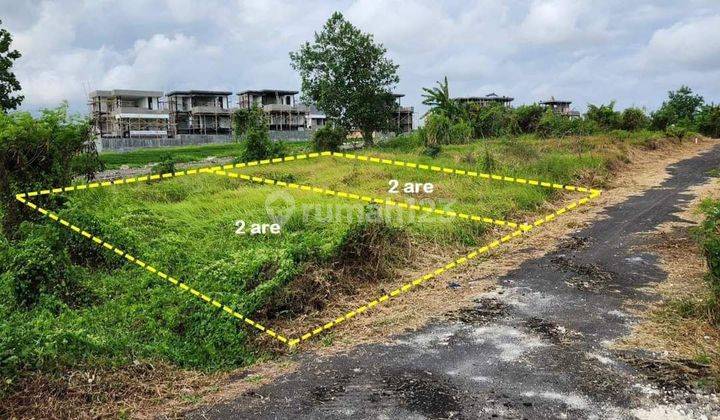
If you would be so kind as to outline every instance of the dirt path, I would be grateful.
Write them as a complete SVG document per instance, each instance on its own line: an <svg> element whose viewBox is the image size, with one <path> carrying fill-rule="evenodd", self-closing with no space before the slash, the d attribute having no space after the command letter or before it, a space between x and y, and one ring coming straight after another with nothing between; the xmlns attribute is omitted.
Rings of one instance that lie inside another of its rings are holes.
<svg viewBox="0 0 720 420"><path fill-rule="evenodd" d="M476 295L474 305L448 313L414 332L397 335L382 344L365 344L334 355L307 351L300 354L297 370L226 402L187 414L195 418L338 418L386 418L585 417L630 417L649 418L687 416L698 418L720 416L717 396L698 393L689 384L702 367L681 361L664 365L651 353L615 349L612 344L628 334L635 318L632 311L657 298L650 287L666 278L653 252L639 251L648 232L671 220L692 197L690 188L707 182L709 170L720 167L720 146L666 168L669 175L656 174L629 184L642 185L655 176L665 180L654 188L635 188L643 193L631 197L632 185L609 193L600 219L577 230L555 250L530 259L498 278L496 289Z"/></svg>

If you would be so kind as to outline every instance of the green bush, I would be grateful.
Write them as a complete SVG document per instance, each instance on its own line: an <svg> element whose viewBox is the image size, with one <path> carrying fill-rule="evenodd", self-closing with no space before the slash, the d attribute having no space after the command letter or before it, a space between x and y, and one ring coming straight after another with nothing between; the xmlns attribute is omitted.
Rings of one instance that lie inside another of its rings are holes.
<svg viewBox="0 0 720 420"><path fill-rule="evenodd" d="M468 108L469 119L474 131L474 137L479 138L496 137L513 135L519 133L518 123L515 114L512 109L499 104L495 104L484 106L476 104L470 104Z"/></svg>
<svg viewBox="0 0 720 420"><path fill-rule="evenodd" d="M705 218L699 227L699 239L707 264L709 272L706 277L713 297L711 304L712 311L715 323L720 322L720 200L715 200L709 199L702 202L700 209L704 214Z"/></svg>
<svg viewBox="0 0 720 420"><path fill-rule="evenodd" d="M250 108L240 108L234 111L232 116L233 126L233 133L238 141L242 140L245 135L252 129L257 129L261 130L266 129L268 124L267 117L261 107L255 106L255 105Z"/></svg>
<svg viewBox="0 0 720 420"><path fill-rule="evenodd" d="M702 107L696 118L697 127L701 134L714 138L720 138L720 105L710 104Z"/></svg>
<svg viewBox="0 0 720 420"><path fill-rule="evenodd" d="M650 124L650 120L643 110L639 108L635 108L631 107L624 110L621 115L621 129L629 131L637 131L642 130L648 128Z"/></svg>
<svg viewBox="0 0 720 420"><path fill-rule="evenodd" d="M519 131L524 134L534 133L538 128L539 123L545 111L543 107L537 104L533 104L531 105L522 105L516 108L515 109L516 118Z"/></svg>
<svg viewBox="0 0 720 420"><path fill-rule="evenodd" d="M15 243L10 251L7 271L9 274L16 305L25 308L30 308L36 305L41 295L46 293L56 295L65 302L71 303L75 298L74 293L78 288L67 273L70 262L67 254L60 244L58 233L54 226L25 224L21 228L23 238Z"/></svg>
<svg viewBox="0 0 720 420"><path fill-rule="evenodd" d="M151 173L156 174L175 173L176 168L175 167L176 161L170 153L164 153L160 158L160 162L156 163L152 168Z"/></svg>
<svg viewBox="0 0 720 420"><path fill-rule="evenodd" d="M426 147L437 145L449 144L451 139L450 137L452 124L451 120L443 114L435 113L430 113L425 119L425 125L423 128L422 133Z"/></svg>
<svg viewBox="0 0 720 420"><path fill-rule="evenodd" d="M588 105L588 109L586 115L586 119L593 121L603 130L609 130L622 128L622 117L620 113L614 110L615 101L612 101L606 105L602 104L598 106L591 104Z"/></svg>
<svg viewBox="0 0 720 420"><path fill-rule="evenodd" d="M600 131L597 122L589 119L571 118L556 114L550 110L547 110L538 124L537 135L542 138L557 137L563 137L572 135L581 136L590 135Z"/></svg>
<svg viewBox="0 0 720 420"><path fill-rule="evenodd" d="M684 138L688 136L688 129L680 125L672 124L665 128L665 132L666 136L679 141L683 140Z"/></svg>
<svg viewBox="0 0 720 420"><path fill-rule="evenodd" d="M316 151L338 151L346 138L346 132L342 127L332 124L326 124L326 125L316 130L313 134L312 141L313 149Z"/></svg>
<svg viewBox="0 0 720 420"><path fill-rule="evenodd" d="M26 112L6 114L0 111L0 207L3 207L2 228L8 238L13 238L20 223L29 217L25 207L14 198L17 193L55 186L65 186L70 184L75 176L80 175L91 178L99 167L100 161L93 158L88 146L91 140L91 130L87 119L68 115L66 104L53 110L43 110L38 118ZM62 197L57 197L53 200L60 201Z"/></svg>
<svg viewBox="0 0 720 420"><path fill-rule="evenodd" d="M466 144L471 142L473 133L473 128L468 122L464 121L460 121L450 126L449 138L448 140L450 144Z"/></svg>
<svg viewBox="0 0 720 420"><path fill-rule="evenodd" d="M242 141L243 149L241 153L241 160L246 161L251 161L267 159L280 156L282 155L283 151L282 143L272 141L269 137L268 129L256 128L250 128L245 134Z"/></svg>

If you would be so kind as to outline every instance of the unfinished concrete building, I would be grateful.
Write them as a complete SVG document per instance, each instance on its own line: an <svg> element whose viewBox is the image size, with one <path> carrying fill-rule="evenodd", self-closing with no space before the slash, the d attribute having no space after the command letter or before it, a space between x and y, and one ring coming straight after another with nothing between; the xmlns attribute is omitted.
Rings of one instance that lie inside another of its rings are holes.
<svg viewBox="0 0 720 420"><path fill-rule="evenodd" d="M89 93L89 103L92 125L95 135L102 138L159 137L167 136L169 115L161 100L163 93L159 91L116 89L112 90L96 90Z"/></svg>
<svg viewBox="0 0 720 420"><path fill-rule="evenodd" d="M401 133L407 133L412 131L413 127L413 119L414 107L403 107L401 103L401 98L405 96L404 94L393 94L394 98L395 97L397 108L394 115L394 120L395 128L396 132Z"/></svg>
<svg viewBox="0 0 720 420"><path fill-rule="evenodd" d="M297 91L283 90L266 89L262 90L246 90L238 93L239 103L239 108L250 108L253 106L260 106L268 117L269 125L270 130L279 131L300 131L305 130L308 126L307 118L310 112L310 107L296 103Z"/></svg>
<svg viewBox="0 0 720 420"><path fill-rule="evenodd" d="M486 106L495 104L499 104L503 106L510 107L510 103L514 100L514 98L505 96L500 96L494 93L491 93L485 96L471 97L462 97L454 98L454 100L460 103L473 103L477 104L481 106Z"/></svg>
<svg viewBox="0 0 720 420"><path fill-rule="evenodd" d="M167 107L169 112L169 120L170 134L174 136L181 134L217 134L230 135L232 130L231 111L229 105L229 96L233 93L226 91L188 90L186 91L172 91L166 94Z"/></svg>
<svg viewBox="0 0 720 420"><path fill-rule="evenodd" d="M553 97L550 98L552 99L540 102L540 105L547 109L551 109L555 114L572 118L579 118L580 114L579 112L570 108L571 101L562 100L558 100Z"/></svg>

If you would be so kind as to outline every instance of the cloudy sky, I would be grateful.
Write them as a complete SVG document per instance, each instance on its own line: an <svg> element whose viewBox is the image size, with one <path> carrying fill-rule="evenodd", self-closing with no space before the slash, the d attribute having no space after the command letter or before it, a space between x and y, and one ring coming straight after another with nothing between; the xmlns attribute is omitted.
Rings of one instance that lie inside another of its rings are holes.
<svg viewBox="0 0 720 420"><path fill-rule="evenodd" d="M578 110L584 111L588 103L604 103L614 99L621 108L633 105L655 109L670 90L686 83L712 101L720 102L720 3L716 0L657 1L631 0L487 0L446 2L415 0L299 1L253 0L224 1L208 0L78 0L34 1L0 0L0 19L14 37L14 46L24 55L14 66L26 97L23 108L32 111L68 100L74 111L84 112L86 92L95 89L219 89L237 91L250 88L299 88L299 80L289 65L288 53L313 36L333 11L339 10L355 25L374 34L400 66L398 91L407 95L403 102L422 113L421 89L448 75L452 95L464 96L494 92L515 97L517 103L529 103L552 96L571 99Z"/></svg>

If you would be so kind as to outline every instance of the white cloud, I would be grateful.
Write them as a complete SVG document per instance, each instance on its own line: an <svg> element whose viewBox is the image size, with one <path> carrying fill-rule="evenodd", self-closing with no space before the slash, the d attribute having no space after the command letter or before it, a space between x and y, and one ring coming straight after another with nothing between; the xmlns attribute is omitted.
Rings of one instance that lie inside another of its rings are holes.
<svg viewBox="0 0 720 420"><path fill-rule="evenodd" d="M640 61L642 65L656 68L661 71L666 71L668 66L678 66L686 69L703 70L716 69L720 64L720 14L710 15L678 22L668 27L656 30L652 35L645 49L641 52Z"/></svg>
<svg viewBox="0 0 720 420"><path fill-rule="evenodd" d="M202 7L192 0L49 0L20 6L16 0L0 0L4 23L14 36L14 46L24 54L14 68L22 84L26 110L55 105L67 98L75 110L85 111L86 91L99 88L186 89L299 88L297 76L290 67L288 53L312 37L334 10L339 9L350 21L382 42L400 67L398 92L405 93L404 104L416 106L416 115L422 114L421 87L433 85L447 74L453 95L485 94L491 91L516 97L516 103L533 102L551 95L569 98L582 110L587 102L604 102L617 98L619 107L634 104L659 105L667 90L689 83L711 101L720 99L720 4L710 0L692 0L691 6L667 2L614 0L536 0L532 2L497 0L442 2L430 0L311 0L305 1L203 0Z"/></svg>

